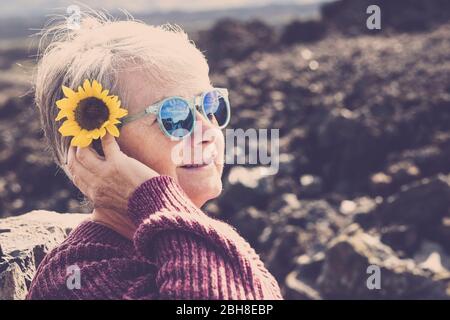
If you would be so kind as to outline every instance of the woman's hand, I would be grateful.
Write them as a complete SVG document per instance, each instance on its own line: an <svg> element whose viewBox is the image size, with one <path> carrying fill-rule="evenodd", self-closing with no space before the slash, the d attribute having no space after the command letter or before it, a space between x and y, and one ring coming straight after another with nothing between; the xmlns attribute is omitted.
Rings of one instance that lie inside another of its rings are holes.
<svg viewBox="0 0 450 320"><path fill-rule="evenodd" d="M92 202L95 208L103 208L113 210L120 214L125 215L127 211L128 199L136 188L148 179L160 175L142 163L128 156L121 151L114 137L108 133L102 139L102 145L105 157L100 157L92 148L80 148L70 147L68 155L68 159L67 168L72 176L72 181Z"/></svg>

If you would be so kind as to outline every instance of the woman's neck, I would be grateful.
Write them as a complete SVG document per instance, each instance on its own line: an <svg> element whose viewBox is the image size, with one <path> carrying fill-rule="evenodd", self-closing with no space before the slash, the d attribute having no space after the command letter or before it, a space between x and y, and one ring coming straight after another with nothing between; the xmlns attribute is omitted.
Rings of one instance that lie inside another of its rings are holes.
<svg viewBox="0 0 450 320"><path fill-rule="evenodd" d="M115 231L125 237L131 240L133 239L133 236L136 230L136 227L128 217L122 214L120 214L115 211L109 209L101 208L95 208L92 213L91 220L104 225Z"/></svg>

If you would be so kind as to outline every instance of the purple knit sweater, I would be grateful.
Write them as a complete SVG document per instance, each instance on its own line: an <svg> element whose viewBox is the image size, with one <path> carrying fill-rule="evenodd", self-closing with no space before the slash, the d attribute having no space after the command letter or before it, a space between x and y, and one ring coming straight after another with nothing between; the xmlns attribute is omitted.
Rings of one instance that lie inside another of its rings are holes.
<svg viewBox="0 0 450 320"><path fill-rule="evenodd" d="M221 221L208 216L193 204L175 180L168 176L158 176L145 182L135 190L128 202L128 214L137 226L133 241L128 240L104 225L91 221L84 222L74 229L65 241L46 256L41 263L33 280L27 298L32 299L282 299L279 287L276 281L264 266L258 255L233 227ZM77 265L80 271L80 288L69 289L67 285L67 267Z"/></svg>

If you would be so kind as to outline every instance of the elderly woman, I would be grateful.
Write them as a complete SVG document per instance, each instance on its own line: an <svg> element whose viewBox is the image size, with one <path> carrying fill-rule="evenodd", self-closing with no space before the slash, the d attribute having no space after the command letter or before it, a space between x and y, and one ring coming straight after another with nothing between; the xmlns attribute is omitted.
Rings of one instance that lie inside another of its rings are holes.
<svg viewBox="0 0 450 320"><path fill-rule="evenodd" d="M278 285L249 244L229 225L210 216L199 208L207 201L218 197L222 189L221 178L224 156L224 138L221 130L229 122L229 104L226 89L211 86L206 59L182 30L167 25L156 27L133 21L112 21L96 18L86 18L79 29L64 31L60 26L39 62L36 80L36 102L40 110L42 125L56 162L93 205L91 217L73 230L66 240L43 259L31 284L28 299L282 299ZM78 270L79 286L71 286L72 270Z"/></svg>

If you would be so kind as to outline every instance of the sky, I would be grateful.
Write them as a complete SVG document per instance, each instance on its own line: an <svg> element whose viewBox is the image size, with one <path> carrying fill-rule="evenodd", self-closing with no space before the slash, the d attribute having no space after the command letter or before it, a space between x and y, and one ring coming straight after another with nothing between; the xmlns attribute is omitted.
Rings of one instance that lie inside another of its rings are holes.
<svg viewBox="0 0 450 320"><path fill-rule="evenodd" d="M1 7L0 14L0 18L9 17L20 17L34 15L62 13L71 5L79 3L84 4L88 3L90 7L97 9L105 9L109 11L115 10L119 8L124 9L132 13L137 13L157 11L170 11L174 10L191 11L200 11L216 9L221 9L272 4L304 4L322 2L325 0L187 0L124 0L92 0L79 2L72 0L0 0Z"/></svg>

